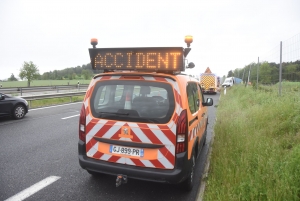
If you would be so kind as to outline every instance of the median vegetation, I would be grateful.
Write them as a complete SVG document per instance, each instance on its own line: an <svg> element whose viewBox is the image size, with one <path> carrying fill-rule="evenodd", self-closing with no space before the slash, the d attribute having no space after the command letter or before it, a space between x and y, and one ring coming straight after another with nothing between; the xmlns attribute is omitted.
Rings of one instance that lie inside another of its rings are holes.
<svg viewBox="0 0 300 201"><path fill-rule="evenodd" d="M235 86L227 90L226 96L222 93L217 112L217 119L214 130L215 133L210 162L210 166L204 200L214 200L270 200L274 201L279 200L300 200L300 95L298 90L300 85L299 83L289 90L285 90L280 97L278 94L278 86L270 87L253 87Z"/></svg>
<svg viewBox="0 0 300 201"><path fill-rule="evenodd" d="M30 109L41 107L53 106L54 105L64 104L72 102L82 102L84 98L84 96L73 96L72 98L68 97L54 98L48 99L36 100L30 101Z"/></svg>

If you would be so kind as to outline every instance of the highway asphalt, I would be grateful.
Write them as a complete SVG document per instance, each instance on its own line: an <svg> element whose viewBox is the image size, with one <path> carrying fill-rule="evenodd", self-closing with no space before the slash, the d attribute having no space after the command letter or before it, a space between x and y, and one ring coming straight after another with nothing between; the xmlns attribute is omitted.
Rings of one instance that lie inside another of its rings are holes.
<svg viewBox="0 0 300 201"><path fill-rule="evenodd" d="M196 184L192 191L187 193L182 190L179 185L173 185L156 183L129 179L127 184L123 184L119 187L115 186L116 177L104 175L97 177L92 177L84 170L79 166L78 159L77 145L78 141L78 127L79 115L82 103L75 103L57 106L35 109L31 109L24 119L18 121L7 118L0 118L0 200L41 200L46 201L55 200L85 200L100 200L111 201L120 200L124 201L157 200L192 201L199 200L200 185L205 166L215 120L216 106L218 104L219 94L215 95L205 95L214 99L214 107L209 107L209 120L208 133L206 143L198 160L196 166Z"/></svg>

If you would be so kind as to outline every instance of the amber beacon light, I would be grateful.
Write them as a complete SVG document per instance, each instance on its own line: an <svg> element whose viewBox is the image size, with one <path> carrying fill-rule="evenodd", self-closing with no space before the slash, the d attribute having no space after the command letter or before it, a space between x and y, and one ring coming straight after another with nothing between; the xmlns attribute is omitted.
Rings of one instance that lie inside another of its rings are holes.
<svg viewBox="0 0 300 201"><path fill-rule="evenodd" d="M97 43L98 45L98 40L96 38L92 38L91 41L91 46L92 44L93 48L96 48Z"/></svg>
<svg viewBox="0 0 300 201"><path fill-rule="evenodd" d="M189 35L185 36L185 43L187 43L187 47L190 47L190 45L193 41L193 36Z"/></svg>
<svg viewBox="0 0 300 201"><path fill-rule="evenodd" d="M184 57L187 57L188 54L191 50L190 45L193 41L193 36L189 35L185 36L185 43L187 43L187 48L184 49Z"/></svg>

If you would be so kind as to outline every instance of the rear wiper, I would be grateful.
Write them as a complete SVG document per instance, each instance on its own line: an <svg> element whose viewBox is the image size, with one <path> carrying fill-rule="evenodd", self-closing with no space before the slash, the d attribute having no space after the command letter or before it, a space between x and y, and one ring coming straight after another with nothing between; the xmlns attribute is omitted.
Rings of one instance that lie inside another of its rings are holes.
<svg viewBox="0 0 300 201"><path fill-rule="evenodd" d="M125 113L111 112L99 112L99 114L107 114L120 115L129 115L129 113Z"/></svg>

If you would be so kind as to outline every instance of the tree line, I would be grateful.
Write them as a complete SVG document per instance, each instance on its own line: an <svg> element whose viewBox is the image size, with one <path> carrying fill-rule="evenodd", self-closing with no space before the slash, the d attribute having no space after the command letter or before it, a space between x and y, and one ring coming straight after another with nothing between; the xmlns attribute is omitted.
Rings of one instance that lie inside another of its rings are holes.
<svg viewBox="0 0 300 201"><path fill-rule="evenodd" d="M23 81L23 79L27 80L29 87L32 80L68 80L79 79L89 80L94 74L101 73L101 70L93 70L90 63L81 66L73 67L66 68L62 70L56 70L47 72L40 74L37 66L31 61L25 62L20 70L19 76ZM244 82L248 82L248 76L250 71L249 82L256 82L258 76L258 82L261 84L276 84L279 80L279 71L280 65L273 62L271 63L265 61L260 63L251 63L247 65L242 68L238 68L234 70L230 70L227 75L227 77L236 77L241 78ZM282 62L282 81L300 81L300 60L293 62ZM18 79L12 74L8 81L18 81Z"/></svg>
<svg viewBox="0 0 300 201"><path fill-rule="evenodd" d="M99 70L93 70L91 65L90 63L85 65L74 67L72 67L66 68L62 70L56 70L48 72L46 72L41 75L40 75L39 79L44 80L67 80L80 79L89 80L95 74L103 72Z"/></svg>
<svg viewBox="0 0 300 201"><path fill-rule="evenodd" d="M64 68L66 69L61 70L57 70L46 72L42 74L39 73L39 69L38 66L31 61L27 62L25 61L20 70L19 76L22 81L23 79L27 80L27 85L29 88L31 81L36 80L71 80L75 79L78 80L82 79L87 80L91 79L94 74L100 73L103 71L99 70L93 70L91 64L89 63L85 65L74 67ZM18 81L14 74L11 74L10 78L8 78L8 81Z"/></svg>
<svg viewBox="0 0 300 201"><path fill-rule="evenodd" d="M263 84L275 84L280 81L279 80L280 64L279 64L272 62L271 63L264 61L265 62L257 63L251 63L247 65L243 68L239 68L234 70L229 71L227 77L236 77L241 78L244 82L248 81L249 70L250 70L250 74L249 81L251 82L256 82L258 76L258 83ZM294 62L283 62L282 65L282 73L281 75L282 81L300 82L300 60L298 60Z"/></svg>

